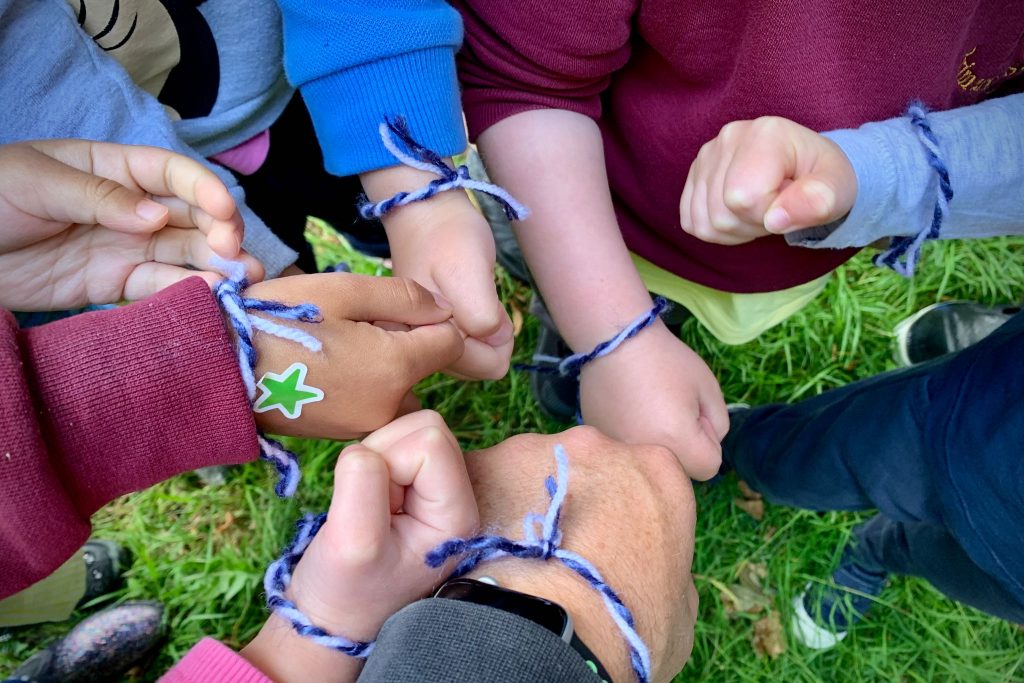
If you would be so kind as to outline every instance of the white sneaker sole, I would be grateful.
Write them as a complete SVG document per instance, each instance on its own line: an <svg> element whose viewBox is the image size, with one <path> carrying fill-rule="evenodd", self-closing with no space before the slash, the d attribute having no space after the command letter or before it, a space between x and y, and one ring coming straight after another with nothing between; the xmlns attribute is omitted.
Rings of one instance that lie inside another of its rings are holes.
<svg viewBox="0 0 1024 683"><path fill-rule="evenodd" d="M847 631L837 632L832 632L818 625L806 610L804 603L805 592L795 597L792 602L793 614L790 626L794 638L804 646L816 650L825 650L833 648L841 642L847 635Z"/></svg>

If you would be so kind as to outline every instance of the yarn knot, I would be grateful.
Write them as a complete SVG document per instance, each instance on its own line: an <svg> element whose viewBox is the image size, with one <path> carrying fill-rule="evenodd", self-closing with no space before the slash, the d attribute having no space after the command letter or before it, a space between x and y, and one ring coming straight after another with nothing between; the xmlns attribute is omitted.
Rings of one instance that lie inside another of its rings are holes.
<svg viewBox="0 0 1024 683"><path fill-rule="evenodd" d="M499 202L509 220L524 220L529 214L529 210L504 189L494 184L472 179L468 168L465 164L452 169L438 153L418 143L413 137L404 118L396 117L380 124L379 132L383 145L403 165L440 176L420 189L409 192L401 192L388 199L374 203L364 197L357 208L364 219L379 218L396 208L428 199L442 192L458 188L468 189L490 195Z"/></svg>
<svg viewBox="0 0 1024 683"><path fill-rule="evenodd" d="M302 330L279 323L275 319L319 324L323 320L319 308L311 304L288 305L278 302L245 297L244 292L249 286L243 263L230 261L214 256L210 264L228 275L214 285L214 295L231 324L235 337L240 371L250 404L255 402L257 392L255 370L258 359L253 339L256 330L297 343L311 351L320 352L323 344L315 337ZM257 438L260 448L260 457L274 466L280 476L274 491L281 497L291 497L296 490L300 476L297 456L275 440L259 432Z"/></svg>
<svg viewBox="0 0 1024 683"><path fill-rule="evenodd" d="M935 171L938 187L931 223L920 230L916 235L893 238L888 249L874 258L875 266L888 267L904 277L913 276L924 241L938 239L944 219L949 215L949 204L954 195L951 183L949 171L942 157L938 139L931 127L926 106L918 100L909 105L906 114L924 149L929 166Z"/></svg>

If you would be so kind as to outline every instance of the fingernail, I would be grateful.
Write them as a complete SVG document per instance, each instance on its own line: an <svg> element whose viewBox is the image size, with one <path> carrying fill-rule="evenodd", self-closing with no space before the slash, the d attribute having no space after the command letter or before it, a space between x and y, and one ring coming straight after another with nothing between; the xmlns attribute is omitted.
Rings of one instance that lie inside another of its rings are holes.
<svg viewBox="0 0 1024 683"><path fill-rule="evenodd" d="M826 217L832 209L835 204L835 194L832 188L823 182L812 180L806 183L804 187L805 193L810 194L814 203L819 216Z"/></svg>
<svg viewBox="0 0 1024 683"><path fill-rule="evenodd" d="M137 204L135 208L136 215L143 220L150 222L154 222L161 219L167 211L166 207L158 203L148 199L142 199Z"/></svg>
<svg viewBox="0 0 1024 683"><path fill-rule="evenodd" d="M450 311L454 309L453 304L446 298L441 294L437 292L431 292L436 303L438 307Z"/></svg>
<svg viewBox="0 0 1024 683"><path fill-rule="evenodd" d="M765 214L763 221L765 229L771 232L777 232L789 227L791 220L789 215L782 207L774 207Z"/></svg>

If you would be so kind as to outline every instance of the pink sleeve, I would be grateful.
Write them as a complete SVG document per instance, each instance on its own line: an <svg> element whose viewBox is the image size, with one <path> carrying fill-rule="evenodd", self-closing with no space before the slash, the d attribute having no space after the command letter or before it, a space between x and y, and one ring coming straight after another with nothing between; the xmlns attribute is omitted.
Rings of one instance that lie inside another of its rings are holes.
<svg viewBox="0 0 1024 683"><path fill-rule="evenodd" d="M159 683L274 683L235 651L211 638L204 638L185 655L175 666L159 679Z"/></svg>
<svg viewBox="0 0 1024 683"><path fill-rule="evenodd" d="M600 96L608 87L612 74L623 67L630 57L632 32L638 0L571 0L563 3L546 0L520 0L514 3L498 3L487 0L454 0L453 4L463 15L465 36L463 48L457 56L464 108L470 134L474 138L492 125L517 113L535 109L562 109L577 112L596 119L602 114Z"/></svg>

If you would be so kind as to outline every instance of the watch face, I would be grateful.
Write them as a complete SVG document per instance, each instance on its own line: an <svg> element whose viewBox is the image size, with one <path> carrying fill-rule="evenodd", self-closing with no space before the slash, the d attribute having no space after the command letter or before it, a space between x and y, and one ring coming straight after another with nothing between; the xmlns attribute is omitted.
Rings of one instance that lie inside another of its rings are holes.
<svg viewBox="0 0 1024 683"><path fill-rule="evenodd" d="M571 622L568 614L560 605L545 599L525 594L469 579L460 578L449 581L438 590L435 597L459 600L492 607L515 614L542 626L561 638L566 638L567 634L571 637Z"/></svg>

